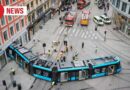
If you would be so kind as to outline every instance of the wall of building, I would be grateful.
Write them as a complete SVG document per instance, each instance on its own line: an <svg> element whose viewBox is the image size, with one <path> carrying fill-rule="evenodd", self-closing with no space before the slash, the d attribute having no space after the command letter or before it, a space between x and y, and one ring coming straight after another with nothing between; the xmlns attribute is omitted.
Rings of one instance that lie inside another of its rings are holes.
<svg viewBox="0 0 130 90"><path fill-rule="evenodd" d="M6 55L6 50L8 46L19 38L21 37L22 41L18 44L26 44L25 41L24 37L27 35L27 31L26 27L27 23L27 16L3 16L0 20L0 53L1 51L0 56L0 67L2 67L8 62L7 58L8 59ZM4 6L9 5L13 6L18 5L23 5L23 4L25 0L1 0L0 4ZM27 41L26 42L29 40L27 39L26 39Z"/></svg>

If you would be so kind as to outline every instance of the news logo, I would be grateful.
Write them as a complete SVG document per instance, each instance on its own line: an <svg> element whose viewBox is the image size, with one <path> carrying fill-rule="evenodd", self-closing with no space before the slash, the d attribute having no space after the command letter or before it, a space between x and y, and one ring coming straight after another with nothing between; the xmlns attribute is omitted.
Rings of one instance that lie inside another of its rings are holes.
<svg viewBox="0 0 130 90"><path fill-rule="evenodd" d="M27 7L25 6L4 6L0 5L0 17L1 19L3 15L7 15L20 16L27 15Z"/></svg>
<svg viewBox="0 0 130 90"><path fill-rule="evenodd" d="M4 9L2 5L0 5L0 17L1 19L4 13Z"/></svg>

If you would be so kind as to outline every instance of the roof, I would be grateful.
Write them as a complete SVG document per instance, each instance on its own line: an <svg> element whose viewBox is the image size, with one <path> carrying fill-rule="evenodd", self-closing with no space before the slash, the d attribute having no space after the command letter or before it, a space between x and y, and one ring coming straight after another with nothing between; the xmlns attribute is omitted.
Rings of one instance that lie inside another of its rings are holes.
<svg viewBox="0 0 130 90"><path fill-rule="evenodd" d="M98 16L94 16L95 18L100 19L102 19Z"/></svg>

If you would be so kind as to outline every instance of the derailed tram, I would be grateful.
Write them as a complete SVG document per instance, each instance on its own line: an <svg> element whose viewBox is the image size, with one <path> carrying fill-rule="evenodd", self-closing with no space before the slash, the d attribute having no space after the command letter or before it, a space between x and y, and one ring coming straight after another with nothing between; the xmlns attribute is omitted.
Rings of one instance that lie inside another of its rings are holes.
<svg viewBox="0 0 130 90"><path fill-rule="evenodd" d="M107 56L93 59L85 60L71 61L61 62L57 62L50 60L45 60L41 59L36 56L30 51L27 48L23 47L15 47L11 45L7 50L12 53L8 53L8 57L13 58L11 57L15 57L16 59L16 61L21 68L22 66L23 70L24 70L31 75L37 78L53 82L57 83L59 82L63 82L83 80L95 78L103 76L106 76L116 74L120 72L121 71L121 67L120 63L121 59L119 57L115 56ZM18 59L19 58L21 59Z"/></svg>

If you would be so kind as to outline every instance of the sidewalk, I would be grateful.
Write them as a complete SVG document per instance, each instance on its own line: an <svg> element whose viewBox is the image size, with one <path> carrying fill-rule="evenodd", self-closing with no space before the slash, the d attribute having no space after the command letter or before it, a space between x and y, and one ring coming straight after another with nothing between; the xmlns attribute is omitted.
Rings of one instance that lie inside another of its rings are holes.
<svg viewBox="0 0 130 90"><path fill-rule="evenodd" d="M11 86L10 73L9 75L11 68L14 68L16 72L16 74L14 76L14 81L15 79L17 84L21 84L22 88L22 90L29 90L29 89L33 83L35 79L35 78L30 75L27 73L23 71L24 70L20 68L15 62L16 61L12 61L8 63L0 72L0 78L1 76L0 81L0 90L6 90L2 83L2 80L5 80L7 85L8 86L9 86L8 90L17 90L17 85L14 89L12 85Z"/></svg>

